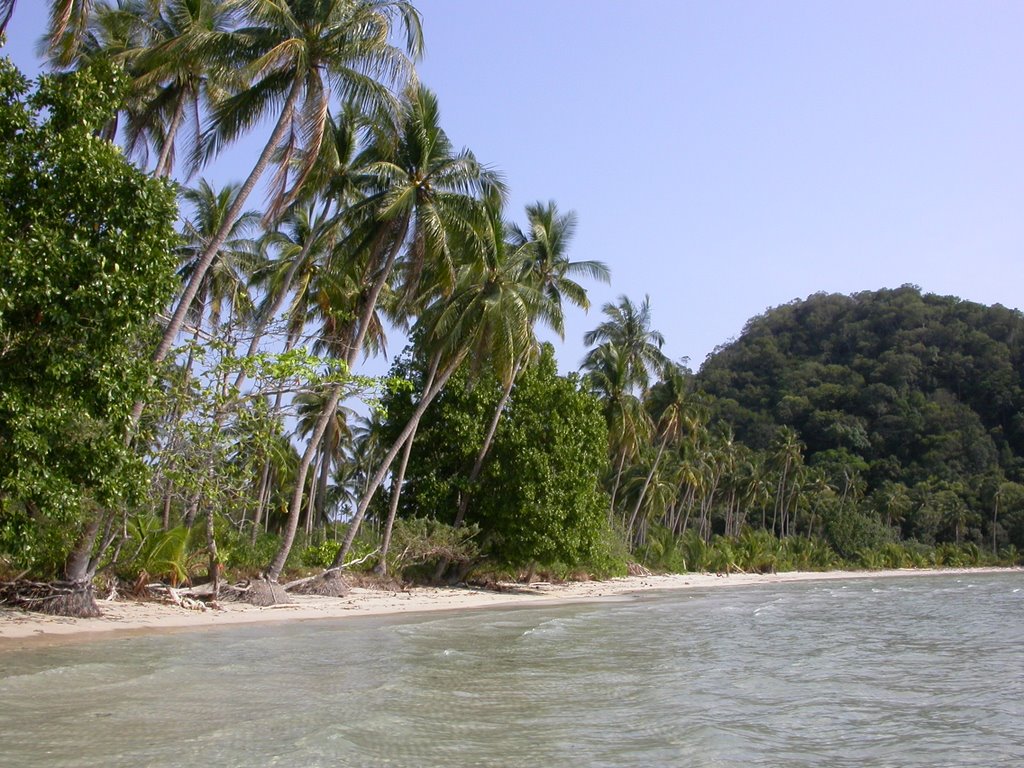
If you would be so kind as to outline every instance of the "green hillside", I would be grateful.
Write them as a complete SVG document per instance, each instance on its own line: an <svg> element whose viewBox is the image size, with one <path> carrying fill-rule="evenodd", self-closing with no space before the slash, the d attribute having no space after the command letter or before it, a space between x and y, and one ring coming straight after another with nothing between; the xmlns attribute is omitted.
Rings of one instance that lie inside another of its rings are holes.
<svg viewBox="0 0 1024 768"><path fill-rule="evenodd" d="M782 426L792 428L805 446L806 462L861 481L865 495L892 484L952 492L977 514L994 506L1002 484L1024 482L1024 313L997 305L991 307L947 296L928 295L909 285L896 289L845 295L819 294L772 309L748 322L741 336L711 355L697 376L700 388L713 397L713 413L733 425L737 439L756 449L767 449Z"/></svg>

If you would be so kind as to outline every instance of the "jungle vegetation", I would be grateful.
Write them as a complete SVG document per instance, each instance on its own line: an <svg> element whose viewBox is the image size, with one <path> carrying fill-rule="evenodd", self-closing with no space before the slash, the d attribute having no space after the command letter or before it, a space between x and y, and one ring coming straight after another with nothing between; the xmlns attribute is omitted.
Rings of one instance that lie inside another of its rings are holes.
<svg viewBox="0 0 1024 768"><path fill-rule="evenodd" d="M32 85L7 62L0 67L0 123L5 149L0 177L0 571L3 599L35 609L81 614L95 611L95 586L145 591L150 584L207 582L215 599L224 582L250 578L249 598L284 599L282 577L304 575L286 586L328 593L344 589L343 573L373 569L379 578L458 579L627 572L627 568L741 570L1014 563L1024 542L1021 313L903 289L851 296L821 296L769 310L695 372L666 357L649 302L623 297L602 307L579 372L559 376L554 347L538 342L540 329L562 336L565 312L589 309L588 284L611 279L601 262L573 259L576 215L550 200L510 212L501 173L447 138L437 95L414 76L424 39L419 11L406 0L53 0L46 48L50 73ZM228 147L252 134L261 148L236 182L217 187L204 177ZM385 377L366 376L366 362L396 342L407 347ZM0 2L0 23L7 25L13 2Z"/></svg>

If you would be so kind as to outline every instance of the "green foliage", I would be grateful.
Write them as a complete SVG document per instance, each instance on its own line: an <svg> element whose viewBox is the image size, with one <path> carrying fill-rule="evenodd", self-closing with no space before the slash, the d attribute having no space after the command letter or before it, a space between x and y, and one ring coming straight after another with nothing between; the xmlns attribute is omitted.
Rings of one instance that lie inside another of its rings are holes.
<svg viewBox="0 0 1024 768"><path fill-rule="evenodd" d="M279 537L272 533L259 533L253 543L248 534L244 534L232 528L218 532L218 550L221 558L231 577L238 578L256 575L263 569L277 551L280 543ZM296 548L289 556L286 567L291 568L297 565L300 553Z"/></svg>
<svg viewBox="0 0 1024 768"><path fill-rule="evenodd" d="M926 542L991 539L992 532L1019 546L1024 544L1024 530L1007 504L1003 528L992 530L992 483L1024 480L1024 314L999 306L988 307L956 298L922 294L916 287L849 295L820 294L773 309L749 321L741 337L710 357L696 378L703 391L712 396L713 414L733 425L737 439L757 450L767 450L781 427L794 429L805 446L807 465L822 469L829 484L866 516L869 506L888 523L901 526L903 536ZM845 556L881 546L881 531L838 532L855 524L843 516L833 523L835 541ZM862 494L870 500L867 506L860 504Z"/></svg>
<svg viewBox="0 0 1024 768"><path fill-rule="evenodd" d="M72 542L74 527L100 507L108 508L141 496L146 470L123 440L132 404L146 393L151 373L145 348L152 318L168 301L174 286L174 193L169 185L147 176L126 162L117 147L95 134L117 109L126 81L124 75L103 62L66 76L41 78L37 92L28 96L26 81L6 60L0 61L0 132L5 150L0 155L0 404L0 546L9 551L55 539L48 529L63 528ZM51 573L68 550L64 547L24 560L37 574Z"/></svg>
<svg viewBox="0 0 1024 768"><path fill-rule="evenodd" d="M504 564L515 568L533 563L547 567L559 562L569 570L583 565L608 572L620 572L624 560L613 553L607 519L607 500L597 483L606 470L606 430L598 402L581 388L577 379L559 377L551 347L546 344L540 360L522 373L511 394L482 473L473 489L467 480L502 392L500 384L490 372L482 369L471 384L465 370L452 378L422 419L407 470L400 510L404 518L427 518L453 524L461 493L472 493L466 521L480 526L477 541L492 565ZM408 391L386 393L383 402L388 414L386 433L397 435L414 407ZM421 388L423 373L417 362L404 361L393 373L413 383L414 392Z"/></svg>
<svg viewBox="0 0 1024 768"><path fill-rule="evenodd" d="M570 567L607 557L607 498L597 485L607 466L607 433L597 400L581 389L577 379L558 377L552 349L547 344L540 360L521 375L500 426L478 490L474 495L474 518L487 538L489 551L495 559L513 565L562 563Z"/></svg>
<svg viewBox="0 0 1024 768"><path fill-rule="evenodd" d="M328 540L316 545L310 545L302 549L299 558L302 566L312 568L327 568L331 566L341 546L341 542Z"/></svg>
<svg viewBox="0 0 1024 768"><path fill-rule="evenodd" d="M119 577L128 581L135 581L143 572L154 581L165 581L174 585L189 582L203 560L202 552L196 552L189 530L182 526L163 531L158 520L149 516L133 516L129 524L129 536L122 546L122 553L127 553L116 565L115 571Z"/></svg>
<svg viewBox="0 0 1024 768"><path fill-rule="evenodd" d="M851 558L866 550L876 551L893 540L893 531L871 515L862 513L854 509L846 508L837 511L829 517L824 528L830 546L842 557Z"/></svg>

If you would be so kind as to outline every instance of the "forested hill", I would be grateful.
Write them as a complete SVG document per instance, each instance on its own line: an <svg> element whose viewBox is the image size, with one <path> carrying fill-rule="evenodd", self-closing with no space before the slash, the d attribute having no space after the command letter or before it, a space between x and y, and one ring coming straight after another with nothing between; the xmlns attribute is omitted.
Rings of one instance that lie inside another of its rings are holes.
<svg viewBox="0 0 1024 768"><path fill-rule="evenodd" d="M805 445L807 462L858 473L873 488L888 480L910 485L922 483L956 483L977 488L981 480L1024 482L1024 313L999 306L987 306L953 297L923 294L913 285L895 289L845 295L819 294L772 309L748 322L740 338L711 354L698 375L699 386L714 397L715 414L732 424L738 439L756 448L766 448L783 425L793 428Z"/></svg>

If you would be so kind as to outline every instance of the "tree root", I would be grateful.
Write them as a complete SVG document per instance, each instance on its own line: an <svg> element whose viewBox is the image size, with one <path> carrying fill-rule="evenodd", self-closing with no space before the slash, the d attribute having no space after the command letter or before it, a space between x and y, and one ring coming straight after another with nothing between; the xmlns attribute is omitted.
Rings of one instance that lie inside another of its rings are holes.
<svg viewBox="0 0 1024 768"><path fill-rule="evenodd" d="M24 580L0 583L0 604L4 604L25 610L49 615L79 618L90 618L102 615L96 600L92 581L78 582L59 581L49 582L36 582Z"/></svg>
<svg viewBox="0 0 1024 768"><path fill-rule="evenodd" d="M317 575L288 583L284 588L291 592L298 594L315 595L334 597L344 597L349 593L350 589L349 585L342 575L342 571L338 569L333 569Z"/></svg>
<svg viewBox="0 0 1024 768"><path fill-rule="evenodd" d="M652 575L652 572L644 566L635 562L630 562L627 567L628 574L631 576L640 576L644 577Z"/></svg>
<svg viewBox="0 0 1024 768"><path fill-rule="evenodd" d="M227 599L233 599L251 604L258 607L267 607L284 604L288 604L294 602L285 590L283 586L265 579L254 579L245 584L233 585L222 589L222 596Z"/></svg>

